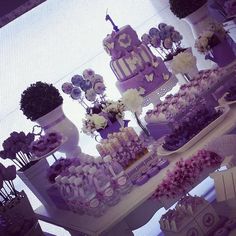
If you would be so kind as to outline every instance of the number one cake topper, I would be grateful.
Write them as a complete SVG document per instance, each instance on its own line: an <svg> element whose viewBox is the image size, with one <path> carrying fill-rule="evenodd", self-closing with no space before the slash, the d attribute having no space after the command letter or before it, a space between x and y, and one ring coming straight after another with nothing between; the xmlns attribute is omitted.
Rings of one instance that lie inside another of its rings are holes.
<svg viewBox="0 0 236 236"><path fill-rule="evenodd" d="M107 13L107 12L106 10L106 15L105 19L106 21L110 21L113 27L114 31L118 32L119 31L118 26L116 26L112 19Z"/></svg>

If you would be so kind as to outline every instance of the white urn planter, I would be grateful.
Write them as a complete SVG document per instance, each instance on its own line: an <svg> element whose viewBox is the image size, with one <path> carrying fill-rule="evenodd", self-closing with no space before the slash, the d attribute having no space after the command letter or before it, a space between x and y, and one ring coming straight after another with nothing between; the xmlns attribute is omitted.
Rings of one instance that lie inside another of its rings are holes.
<svg viewBox="0 0 236 236"><path fill-rule="evenodd" d="M65 141L59 149L58 151L66 154L67 157L74 157L78 156L81 152L81 150L79 146L78 147L79 137L79 133L77 128L65 115L62 108L62 104L47 114L37 119L36 121L42 128L45 132L46 133L54 131L61 133L65 139Z"/></svg>
<svg viewBox="0 0 236 236"><path fill-rule="evenodd" d="M194 38L197 38L209 25L211 23L215 22L213 18L211 17L209 12L207 3L205 4L197 10L186 17L182 19L185 21L190 25Z"/></svg>
<svg viewBox="0 0 236 236"><path fill-rule="evenodd" d="M41 202L42 204L46 206L50 206L50 207L55 205L49 196L47 192L48 187L49 189L50 184L48 180L47 179L47 171L49 167L49 165L46 159L44 158L38 161L27 169L22 171L20 170L17 171L17 174L21 180L25 183L34 194Z"/></svg>

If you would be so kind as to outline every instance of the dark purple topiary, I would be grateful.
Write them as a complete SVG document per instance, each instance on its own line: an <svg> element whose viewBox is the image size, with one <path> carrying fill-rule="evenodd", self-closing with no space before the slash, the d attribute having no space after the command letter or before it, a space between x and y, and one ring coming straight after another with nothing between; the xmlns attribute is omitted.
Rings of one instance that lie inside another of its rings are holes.
<svg viewBox="0 0 236 236"><path fill-rule="evenodd" d="M60 94L58 90L51 84L44 83L39 81L34 84L31 84L27 89L23 91L22 96L21 94L20 108L25 116L32 121L34 121L50 112L59 106L63 103L63 99Z"/></svg>
<svg viewBox="0 0 236 236"><path fill-rule="evenodd" d="M184 18L188 16L189 15L194 12L201 7L208 1L206 0L169 0L170 8L173 14L179 18Z"/></svg>

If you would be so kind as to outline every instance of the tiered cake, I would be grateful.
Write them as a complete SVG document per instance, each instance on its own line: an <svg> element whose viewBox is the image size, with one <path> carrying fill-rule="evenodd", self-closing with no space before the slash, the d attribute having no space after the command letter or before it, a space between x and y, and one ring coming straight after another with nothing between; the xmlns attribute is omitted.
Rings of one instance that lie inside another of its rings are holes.
<svg viewBox="0 0 236 236"><path fill-rule="evenodd" d="M154 56L150 49L143 43L139 39L137 33L133 30L131 26L127 25L119 29L115 30L110 34L103 40L103 44L106 51L111 57L110 65L112 70L115 74L118 80L116 85L120 92L122 93L131 88L136 89L143 93L144 96L146 96L153 92L161 86L170 79L171 75L161 58Z"/></svg>

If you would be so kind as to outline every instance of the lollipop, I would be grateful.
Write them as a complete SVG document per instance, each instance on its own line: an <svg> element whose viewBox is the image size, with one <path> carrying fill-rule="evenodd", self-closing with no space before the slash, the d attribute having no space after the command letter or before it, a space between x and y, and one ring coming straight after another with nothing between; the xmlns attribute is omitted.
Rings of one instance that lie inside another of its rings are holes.
<svg viewBox="0 0 236 236"><path fill-rule="evenodd" d="M94 90L92 89L90 89L86 91L85 96L88 101L95 101L96 97L96 94Z"/></svg>
<svg viewBox="0 0 236 236"><path fill-rule="evenodd" d="M81 89L77 87L74 87L71 92L71 95L72 99L76 100L80 98L81 96Z"/></svg>
<svg viewBox="0 0 236 236"><path fill-rule="evenodd" d="M73 84L68 82L64 82L66 83L63 83L62 87L62 91L66 94L71 94L71 92L73 88Z"/></svg>
<svg viewBox="0 0 236 236"><path fill-rule="evenodd" d="M159 30L156 28L154 27L150 29L149 32L150 37L154 37L154 36L158 37L159 35Z"/></svg>
<svg viewBox="0 0 236 236"><path fill-rule="evenodd" d="M74 75L71 79L72 84L75 86L80 87L81 83L84 81L83 77L80 75Z"/></svg>
<svg viewBox="0 0 236 236"><path fill-rule="evenodd" d="M146 33L142 35L141 38L142 42L147 45L151 44L151 37L147 34Z"/></svg>
<svg viewBox="0 0 236 236"><path fill-rule="evenodd" d="M96 82L94 85L94 90L96 93L97 94L103 94L106 88L104 84L105 83L100 82Z"/></svg>
<svg viewBox="0 0 236 236"><path fill-rule="evenodd" d="M87 80L83 80L80 85L80 88L85 92L90 89L92 88L92 84L91 81Z"/></svg>
<svg viewBox="0 0 236 236"><path fill-rule="evenodd" d="M162 31L163 29L164 31L164 28L168 25L164 23L159 23L158 28L158 29Z"/></svg>
<svg viewBox="0 0 236 236"><path fill-rule="evenodd" d="M91 69L87 69L83 71L83 76L86 80L90 80L92 76L93 77L95 74L95 72Z"/></svg>

